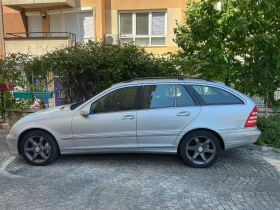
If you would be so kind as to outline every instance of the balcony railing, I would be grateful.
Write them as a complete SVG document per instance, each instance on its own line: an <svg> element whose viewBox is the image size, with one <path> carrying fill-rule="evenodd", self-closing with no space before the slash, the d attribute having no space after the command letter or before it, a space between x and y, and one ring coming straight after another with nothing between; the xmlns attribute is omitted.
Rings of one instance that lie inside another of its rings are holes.
<svg viewBox="0 0 280 210"><path fill-rule="evenodd" d="M76 35L72 33L68 32L18 32L16 33L6 33L5 39L36 39L40 38L49 39L62 39L60 38L66 39L64 38L70 39L70 45L72 46L76 44Z"/></svg>

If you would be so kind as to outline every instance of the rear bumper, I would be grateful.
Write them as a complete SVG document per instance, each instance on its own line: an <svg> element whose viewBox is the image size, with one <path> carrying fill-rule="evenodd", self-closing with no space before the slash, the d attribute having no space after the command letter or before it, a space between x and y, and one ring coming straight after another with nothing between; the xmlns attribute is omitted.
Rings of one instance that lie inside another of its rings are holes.
<svg viewBox="0 0 280 210"><path fill-rule="evenodd" d="M229 149L237 147L243 146L254 143L256 142L261 133L256 127L252 128L248 128L232 130L224 130L221 132L219 132L224 141L225 147L225 149Z"/></svg>
<svg viewBox="0 0 280 210"><path fill-rule="evenodd" d="M10 134L7 135L6 139L9 147L12 154L16 155L20 154L18 152L17 141L17 137L14 135L10 133Z"/></svg>

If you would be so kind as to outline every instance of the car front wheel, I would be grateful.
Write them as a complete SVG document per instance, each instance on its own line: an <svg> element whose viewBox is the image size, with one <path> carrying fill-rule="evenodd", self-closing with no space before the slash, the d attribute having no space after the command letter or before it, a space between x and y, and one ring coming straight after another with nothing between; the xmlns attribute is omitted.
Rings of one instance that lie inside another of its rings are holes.
<svg viewBox="0 0 280 210"><path fill-rule="evenodd" d="M201 168L207 167L215 163L218 158L220 154L221 147L219 141L216 136L212 133L208 131L201 130L197 130L192 132L188 134L183 138L179 148L181 156L185 163L192 167Z"/></svg>
<svg viewBox="0 0 280 210"><path fill-rule="evenodd" d="M26 161L32 165L38 166L42 166L47 165L53 162L57 158L59 154L59 150L57 144L55 140L51 135L46 132L42 131L32 131L28 133L23 137L23 138L20 145L20 149L21 153Z"/></svg>

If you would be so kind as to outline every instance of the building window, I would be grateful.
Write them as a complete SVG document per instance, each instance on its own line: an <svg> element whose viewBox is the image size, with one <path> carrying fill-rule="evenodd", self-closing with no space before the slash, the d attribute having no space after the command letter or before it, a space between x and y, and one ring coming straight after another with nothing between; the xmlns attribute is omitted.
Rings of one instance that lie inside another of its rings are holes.
<svg viewBox="0 0 280 210"><path fill-rule="evenodd" d="M65 36L65 34L61 33L54 33L57 32L63 32L67 33L68 32L76 35L76 41L79 42L86 43L90 40L94 40L94 20L92 8L83 8L79 10L74 9L70 9L58 10L48 11L48 13L50 20L50 29L51 35L52 37L56 37Z"/></svg>
<svg viewBox="0 0 280 210"><path fill-rule="evenodd" d="M43 35L43 34L39 32L42 32L42 26L41 13L39 12L26 12L28 27L28 37L42 37Z"/></svg>
<svg viewBox="0 0 280 210"><path fill-rule="evenodd" d="M166 12L120 12L119 15L119 36L121 43L127 43L132 42L137 45L146 46L152 45L153 46L162 46L166 45Z"/></svg>

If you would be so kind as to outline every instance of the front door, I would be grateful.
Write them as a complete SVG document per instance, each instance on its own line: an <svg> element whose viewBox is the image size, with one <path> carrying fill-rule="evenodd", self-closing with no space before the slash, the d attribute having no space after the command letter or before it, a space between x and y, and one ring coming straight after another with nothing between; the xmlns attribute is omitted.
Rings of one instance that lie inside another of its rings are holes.
<svg viewBox="0 0 280 210"><path fill-rule="evenodd" d="M139 99L137 86L130 87L121 88L114 90L90 104L89 110L90 114L86 117L82 116L79 110L73 118L72 127L74 142L77 149L103 149L126 148L133 148L137 147L136 128L136 122L138 99Z"/></svg>
<svg viewBox="0 0 280 210"><path fill-rule="evenodd" d="M137 118L137 131L138 147L145 148L153 148L174 147L175 141L180 132L201 112L201 106L196 104L188 92L183 85L165 84L161 85L145 85L143 88L143 100L142 109L138 111Z"/></svg>

